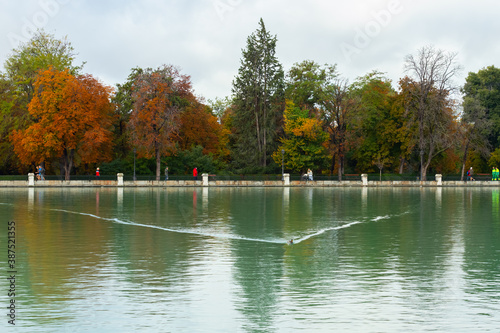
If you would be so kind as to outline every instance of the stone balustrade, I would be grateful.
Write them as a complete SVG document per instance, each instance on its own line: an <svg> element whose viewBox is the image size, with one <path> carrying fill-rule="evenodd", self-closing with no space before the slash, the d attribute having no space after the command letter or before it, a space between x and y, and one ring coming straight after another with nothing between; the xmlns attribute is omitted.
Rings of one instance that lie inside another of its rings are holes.
<svg viewBox="0 0 500 333"><path fill-rule="evenodd" d="M204 173L201 181L189 180L171 180L165 181L147 180L125 181L123 173L118 173L116 180L71 180L67 181L63 180L35 180L35 173L28 173L28 180L14 180L4 181L0 180L0 187L218 187L325 187L447 187L500 187L500 181L444 181L441 174L435 175L435 180L425 181L403 181L399 180L387 181L368 181L368 174L361 174L359 180L345 180L341 181L335 180L291 180L290 174L284 173L281 180L218 180L212 175Z"/></svg>

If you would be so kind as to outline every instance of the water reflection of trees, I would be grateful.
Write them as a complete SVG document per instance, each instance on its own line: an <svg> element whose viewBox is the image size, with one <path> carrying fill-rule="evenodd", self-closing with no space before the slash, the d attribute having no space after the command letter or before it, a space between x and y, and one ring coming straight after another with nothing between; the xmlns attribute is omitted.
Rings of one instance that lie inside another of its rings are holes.
<svg viewBox="0 0 500 333"><path fill-rule="evenodd" d="M82 309L78 299L93 298L92 303L95 308L107 303L110 311L114 307L117 295L102 297L112 290L127 290L136 297L135 301L147 304L161 293L172 292L186 295L189 288L188 270L194 248L200 245L192 238L141 226L121 224L87 215L75 214L68 211L131 222L161 226L171 209L170 217L182 219L178 206L178 198L168 201L166 191L126 191L118 196L116 189L93 189L36 189L26 216L25 195L19 195L14 201L16 211L13 218L18 221L23 238L21 242L25 248L25 259L23 267L23 288L27 296L24 301L31 305L25 309L33 309L29 315L32 320L47 323L53 318L72 320L81 312L90 311L88 307ZM155 309L144 316L150 316L161 309ZM164 311L174 309L165 304Z"/></svg>
<svg viewBox="0 0 500 333"><path fill-rule="evenodd" d="M21 299L31 311L27 316L32 322L46 323L52 320L72 320L75 313L86 313L83 304L74 300L90 298L111 305L117 299L103 297L97 293L106 290L128 295L128 314L135 314L131 302L157 303L146 307L150 316L169 317L179 325L194 306L208 312L215 303L234 321L240 320L242 329L257 331L273 331L278 320L314 317L324 310L333 321L357 302L395 303L394 319L409 310L417 316L443 310L454 301L486 305L485 313L494 318L500 309L490 302L499 298L500 248L499 190L490 188L393 188L345 189L341 188L241 189L127 189L120 191L105 189L57 189L13 190L3 196L13 202L12 215L18 224L21 249L19 259L23 274L20 281L25 295ZM63 209L131 222L200 233L178 233L135 225L127 225L57 210ZM284 245L287 239L310 234L322 229L330 230L291 246ZM360 221L349 228L333 230L338 225ZM356 295L355 299L345 300L345 294ZM362 319L360 314L352 313L350 318ZM231 237L218 239L217 234Z"/></svg>
<svg viewBox="0 0 500 333"><path fill-rule="evenodd" d="M272 331L273 320L279 301L283 271L282 259L286 240L283 236L283 198L282 189L236 189L226 191L225 201L229 203L227 212L230 222L230 232L245 239L236 239L231 241L231 250L234 261L234 267L233 278L237 284L237 300L235 305L238 311L243 314L246 319L242 325L245 330L267 332ZM281 243L265 243L266 240L277 240L281 238Z"/></svg>

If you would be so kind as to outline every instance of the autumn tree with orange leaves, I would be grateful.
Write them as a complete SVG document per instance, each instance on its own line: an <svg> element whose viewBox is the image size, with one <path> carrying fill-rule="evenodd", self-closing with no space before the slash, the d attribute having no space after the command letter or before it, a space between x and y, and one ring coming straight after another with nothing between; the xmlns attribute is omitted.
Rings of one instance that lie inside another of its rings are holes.
<svg viewBox="0 0 500 333"><path fill-rule="evenodd" d="M150 68L143 70L135 78L132 89L133 93L134 105L130 120L131 138L133 146L137 148L139 155L147 158L156 157L156 180L160 180L161 164L161 156L175 151L175 142L173 138L179 127L181 111L195 100L189 76L180 74L178 69L171 65L165 65L155 70Z"/></svg>
<svg viewBox="0 0 500 333"><path fill-rule="evenodd" d="M110 160L112 150L112 134L111 129L113 108L110 102L112 88L104 85L90 75L73 76L67 70L61 71L52 68L39 73L34 85L34 96L28 106L29 113L35 122L24 130L13 131L11 138L15 152L21 161L26 164L43 162L59 158L63 166L66 180L70 180L70 174L76 160L85 163L93 163Z"/></svg>
<svg viewBox="0 0 500 333"><path fill-rule="evenodd" d="M217 118L212 112L210 107L196 101L186 108L181 115L181 125L179 131L179 145L181 149L188 150L195 146L203 146L203 154L211 154L223 160L229 156L228 142L230 131L226 129L218 122Z"/></svg>

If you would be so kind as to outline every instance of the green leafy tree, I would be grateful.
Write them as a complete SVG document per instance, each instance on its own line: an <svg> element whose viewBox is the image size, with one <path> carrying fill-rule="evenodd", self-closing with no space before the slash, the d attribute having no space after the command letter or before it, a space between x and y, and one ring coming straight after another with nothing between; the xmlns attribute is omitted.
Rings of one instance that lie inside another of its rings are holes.
<svg viewBox="0 0 500 333"><path fill-rule="evenodd" d="M134 108L134 101L132 88L137 77L143 73L143 69L136 67L138 68L133 68L126 82L122 84L117 84L117 90L112 100L115 106L115 113L113 131L115 147L114 152L116 158L124 158L129 155L131 149L130 140L131 142L130 132L127 126Z"/></svg>
<svg viewBox="0 0 500 333"><path fill-rule="evenodd" d="M358 139L354 155L357 161L357 165L358 169L364 172L370 172L373 166L378 167L380 174L385 167L389 168L398 164L400 147L399 135L401 120L396 113L393 112L393 105L396 93L392 88L390 81L377 72L373 72L358 79L353 85L353 93L358 96L358 100L360 105L355 116L356 135Z"/></svg>
<svg viewBox="0 0 500 333"><path fill-rule="evenodd" d="M314 115L321 120L329 136L329 154L331 158L330 172L333 173L336 165L338 174L340 181L344 172L346 151L348 151L349 137L351 131L350 126L351 119L357 105L347 80L340 78L335 65L330 65L326 64L321 66L313 61L306 60L301 63L294 65L288 73L286 96L299 106L306 108L310 111L310 115Z"/></svg>
<svg viewBox="0 0 500 333"><path fill-rule="evenodd" d="M399 156L399 166L398 171L402 175L405 169L413 170L412 156L415 150L417 143L418 133L417 135L418 129L417 125L409 115L406 109L406 97L405 90L401 89L394 97L391 110L391 118L394 122L394 128L392 133L395 139L398 143L399 151L394 153ZM404 87L409 78L400 79L399 86Z"/></svg>
<svg viewBox="0 0 500 333"><path fill-rule="evenodd" d="M332 81L327 83L322 93L321 118L330 136L329 145L332 158L331 163L330 172L333 173L336 164L337 167L338 179L341 180L344 173L346 156L349 147L349 137L352 131L352 124L356 110L359 105L356 99L356 97L346 79L332 77Z"/></svg>
<svg viewBox="0 0 500 333"><path fill-rule="evenodd" d="M259 29L248 37L246 50L244 49L238 74L233 83L234 106L232 123L234 132L233 160L237 168L266 168L270 163L272 153L276 150L282 119L284 104L284 72L276 56L276 47L277 37L273 37L267 30L261 18Z"/></svg>
<svg viewBox="0 0 500 333"><path fill-rule="evenodd" d="M463 181L466 166L470 153L478 153L485 162L490 154L490 145L488 139L493 123L488 119L486 109L481 104L480 100L474 97L465 96L462 103L463 113L460 124L460 132L462 136L462 157L461 178ZM480 170L476 164L475 167L476 170Z"/></svg>
<svg viewBox="0 0 500 333"><path fill-rule="evenodd" d="M203 173L213 174L220 170L221 165L217 159L211 154L204 154L202 146L194 146L186 150L179 150L174 154L163 159L164 163L168 165L169 169L169 174L174 175L192 175L193 168L197 167L200 175Z"/></svg>
<svg viewBox="0 0 500 333"><path fill-rule="evenodd" d="M282 150L284 150L284 158L286 168L294 172L303 172L310 168L314 170L323 169L326 165L328 160L326 147L328 142L328 135L323 129L323 124L317 119L309 116L309 110L300 108L294 105L293 101L287 101L284 116L284 130L285 136L280 140L281 144L272 156L274 160L277 164L281 163L282 157Z"/></svg>
<svg viewBox="0 0 500 333"><path fill-rule="evenodd" d="M500 69L493 66L490 66L480 70L476 73L470 72L466 78L466 82L462 90L464 94L464 117L469 117L468 123L474 122L474 129L478 130L485 136L481 139L488 143L489 149L494 149L500 147ZM476 124L478 116L486 120L480 124ZM488 124L488 129L483 128L482 124ZM480 114L477 111L481 109Z"/></svg>
<svg viewBox="0 0 500 333"><path fill-rule="evenodd" d="M75 75L82 69L83 65L74 67L73 62L76 56L74 49L67 38L58 39L53 35L47 33L42 30L38 30L30 40L13 50L13 54L7 59L4 65L6 71L7 77L11 79L25 95L27 100L26 104L30 102L34 92L34 82L40 70L46 70L52 67L53 68L60 71L64 70L68 70L70 74Z"/></svg>
<svg viewBox="0 0 500 333"><path fill-rule="evenodd" d="M26 128L28 124L25 107L23 104L15 85L14 82L3 75L0 75L0 173L14 173L21 170L25 173L30 169L23 168L13 150L12 144L9 140L9 135L13 130L21 128Z"/></svg>
<svg viewBox="0 0 500 333"><path fill-rule="evenodd" d="M490 158L488 162L489 167L491 168L500 166L500 148L496 148L494 152L492 152Z"/></svg>
<svg viewBox="0 0 500 333"><path fill-rule="evenodd" d="M316 113L319 107L323 102L324 94L327 85L333 81L338 75L336 69L336 65L326 65L322 66L313 61L306 60L302 62L294 65L287 74L286 98L294 102L294 104L302 108L307 108L312 114Z"/></svg>

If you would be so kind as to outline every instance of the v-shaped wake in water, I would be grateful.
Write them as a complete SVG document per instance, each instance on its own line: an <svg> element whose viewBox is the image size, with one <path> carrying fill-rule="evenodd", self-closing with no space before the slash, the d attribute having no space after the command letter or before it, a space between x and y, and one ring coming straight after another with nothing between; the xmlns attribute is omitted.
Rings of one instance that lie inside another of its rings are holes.
<svg viewBox="0 0 500 333"><path fill-rule="evenodd" d="M329 228L326 228L299 238L293 240L293 244L296 244L316 236L318 236L326 232L331 231L347 228L358 224L365 223L365 221L354 221L345 224ZM387 215L385 216L378 216L368 221L369 222L375 222L381 220L388 219L391 217Z"/></svg>
<svg viewBox="0 0 500 333"><path fill-rule="evenodd" d="M120 224L141 227L150 228L183 234L187 234L210 237L228 239L251 241L258 242L280 244L287 243L287 240L281 239L263 239L246 237L224 233L215 233L186 229L175 229L152 225L138 223L130 221L126 221L115 218L108 218L99 216L94 214L78 212L60 209L52 209L50 210L80 215L93 217L93 218ZM348 228L357 224L368 222L373 222L391 218L387 215L385 216L379 216L367 221L355 221L330 228L326 228L299 238L293 238L293 244L297 244L313 237L318 236L326 232Z"/></svg>
<svg viewBox="0 0 500 333"><path fill-rule="evenodd" d="M52 209L55 211L59 211L74 214L89 216L97 219L104 220L120 224L142 227L157 229L166 231L171 232L183 234L189 234L209 237L230 239L252 241L259 242L281 244L286 242L281 239L261 239L244 237L236 235L219 233L215 233L199 231L195 230L183 229L175 229L152 225L144 224L128 221L121 220L116 218L107 218L98 216L93 214L77 212L65 210L57 209Z"/></svg>

